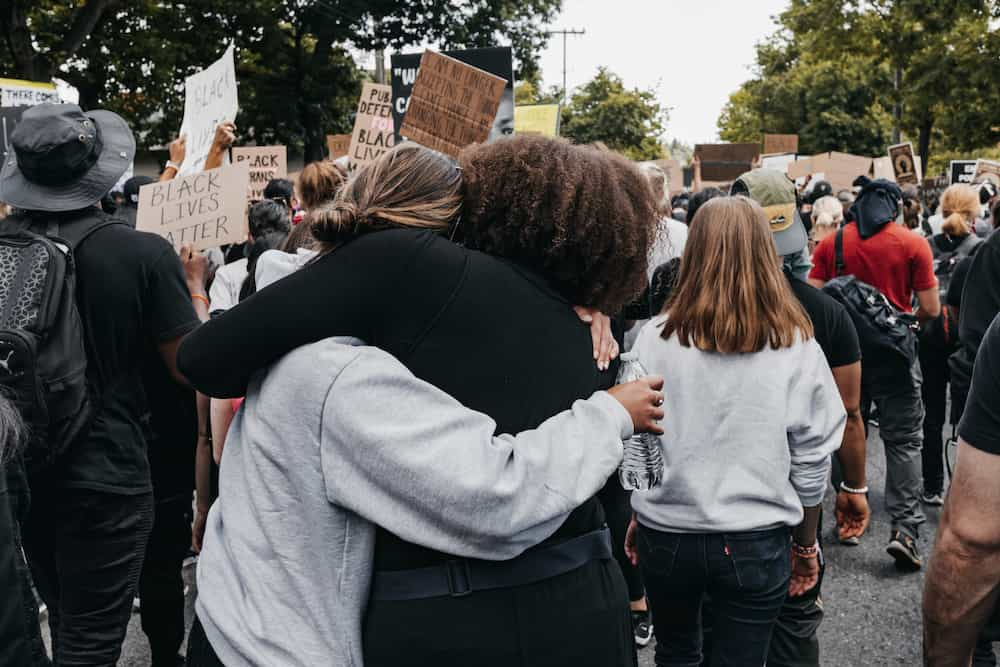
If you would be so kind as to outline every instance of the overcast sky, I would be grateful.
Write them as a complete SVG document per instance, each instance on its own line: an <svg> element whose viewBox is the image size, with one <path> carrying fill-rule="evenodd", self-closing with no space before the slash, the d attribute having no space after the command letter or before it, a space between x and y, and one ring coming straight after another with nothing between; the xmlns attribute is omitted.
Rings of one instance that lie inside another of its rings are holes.
<svg viewBox="0 0 1000 667"><path fill-rule="evenodd" d="M672 108L665 136L693 144L717 139L716 121L729 95L749 76L755 55L754 45L776 29L771 18L788 5L788 0L564 0L562 14L553 22L552 29L585 29L587 34L567 37L567 84L570 90L592 78L601 64L622 77L627 87L654 88L662 104ZM555 35L541 56L540 64L545 85L561 85L563 37Z"/></svg>

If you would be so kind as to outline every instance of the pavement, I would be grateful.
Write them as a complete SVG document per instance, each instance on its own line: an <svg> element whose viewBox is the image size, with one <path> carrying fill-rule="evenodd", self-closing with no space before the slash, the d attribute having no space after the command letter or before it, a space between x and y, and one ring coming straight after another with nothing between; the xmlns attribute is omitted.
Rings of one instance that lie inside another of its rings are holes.
<svg viewBox="0 0 1000 667"><path fill-rule="evenodd" d="M917 666L921 664L921 595L924 572L905 574L897 572L890 557L884 552L891 530L884 502L885 463L883 447L875 428L868 439L868 476L873 519L869 531L856 548L839 545L834 535L832 494L828 494L824 516L824 538L827 567L823 591L823 599L826 616L820 629L821 665L877 666L890 665ZM119 667L145 667L149 665L148 645L140 626L138 614L133 614ZM927 564L940 516L940 508L925 507L928 522L921 531L920 548ZM189 585L187 617L189 625L193 618L194 566L185 569L185 579ZM653 667L653 643L639 652L639 667Z"/></svg>

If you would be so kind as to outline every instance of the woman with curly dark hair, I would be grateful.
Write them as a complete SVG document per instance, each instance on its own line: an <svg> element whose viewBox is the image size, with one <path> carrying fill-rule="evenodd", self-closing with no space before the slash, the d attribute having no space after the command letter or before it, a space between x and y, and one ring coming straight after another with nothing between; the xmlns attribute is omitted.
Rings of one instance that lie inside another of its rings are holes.
<svg viewBox="0 0 1000 667"><path fill-rule="evenodd" d="M449 159L413 144L398 146L349 180L333 203L316 210L313 231L322 254L315 262L263 290L187 337L179 353L180 368L201 392L224 397L243 395L250 376L296 347L333 336L354 336L390 352L415 374L496 421L497 432L513 433L532 428L581 399L613 384L613 369L599 370L591 338L573 310L574 303L617 312L642 289L657 214L643 176L626 160L552 139L521 137L467 149L456 166ZM614 559L601 505L592 496L539 544L503 564L463 556L474 551L443 553L419 544L421 535L379 528L374 546L371 594L363 627L364 662L369 667L440 664L513 665L528 659L534 664L614 667L636 664L626 587ZM393 425L385 424L387 440L393 438Z"/></svg>

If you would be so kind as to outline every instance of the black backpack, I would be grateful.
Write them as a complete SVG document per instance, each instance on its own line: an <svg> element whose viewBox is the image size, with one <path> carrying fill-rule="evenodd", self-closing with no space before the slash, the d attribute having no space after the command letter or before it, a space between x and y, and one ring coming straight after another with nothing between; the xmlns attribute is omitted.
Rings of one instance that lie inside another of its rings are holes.
<svg viewBox="0 0 1000 667"><path fill-rule="evenodd" d="M878 360L879 366L894 366L908 369L917 357L916 318L912 315L900 313L878 289L857 279L852 275L844 276L843 243L843 227L835 237L836 277L825 284L822 290L846 307L857 331L864 359Z"/></svg>
<svg viewBox="0 0 1000 667"><path fill-rule="evenodd" d="M0 390L15 403L29 428L29 438L25 451L25 461L29 471L35 472L52 464L89 425L96 399L91 393L86 378L87 361L80 315L77 308L74 251L95 231L118 222L99 214L83 220L52 219L46 220L16 216L0 221Z"/></svg>
<svg viewBox="0 0 1000 667"><path fill-rule="evenodd" d="M946 250L940 246L940 242L944 238L944 234L935 236L931 240L931 246L934 257L934 271L939 283L939 290L942 300L946 297L952 276L957 266L965 257L974 255L983 241L974 234L967 235L958 246L951 250Z"/></svg>

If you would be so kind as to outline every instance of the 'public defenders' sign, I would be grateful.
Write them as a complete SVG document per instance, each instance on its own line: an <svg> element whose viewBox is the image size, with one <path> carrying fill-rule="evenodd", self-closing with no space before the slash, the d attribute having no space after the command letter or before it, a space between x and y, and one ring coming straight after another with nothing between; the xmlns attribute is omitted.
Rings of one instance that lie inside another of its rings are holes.
<svg viewBox="0 0 1000 667"><path fill-rule="evenodd" d="M394 131L392 111L392 86L366 82L363 86L359 102L349 149L349 164L352 169L359 168L375 160L394 146Z"/></svg>
<svg viewBox="0 0 1000 667"><path fill-rule="evenodd" d="M152 183L140 188L136 229L165 237L178 251L181 246L191 244L198 250L244 241L247 235L246 222L246 201L250 170L246 164L221 167L178 177L172 180Z"/></svg>

